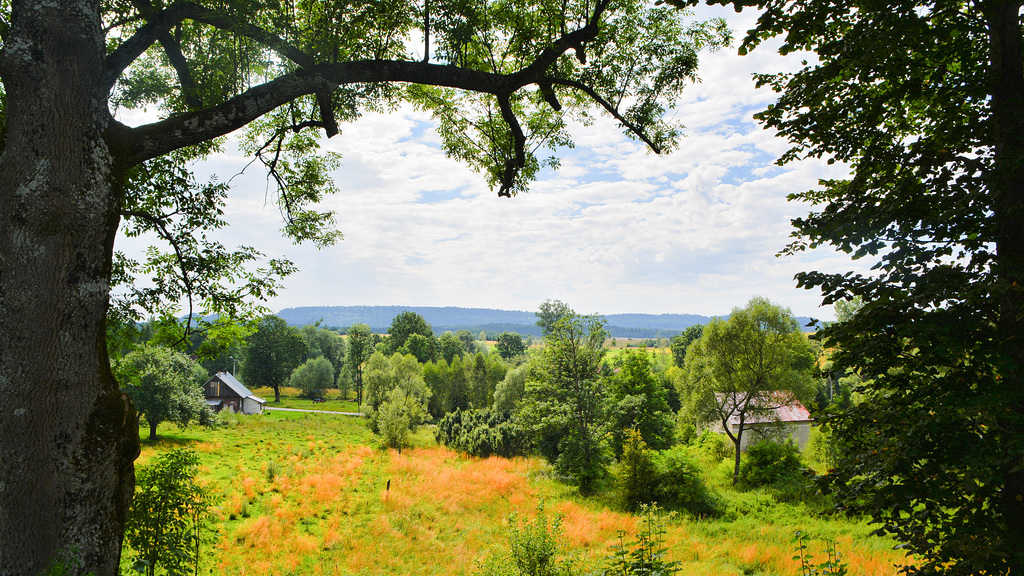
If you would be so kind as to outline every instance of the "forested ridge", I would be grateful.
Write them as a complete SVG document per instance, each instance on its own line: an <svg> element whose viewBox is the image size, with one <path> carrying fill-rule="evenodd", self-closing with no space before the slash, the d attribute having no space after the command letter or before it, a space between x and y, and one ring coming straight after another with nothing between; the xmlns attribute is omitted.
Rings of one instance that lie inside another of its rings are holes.
<svg viewBox="0 0 1024 576"><path fill-rule="evenodd" d="M302 326L320 321L323 325L343 328L359 323L366 324L376 331L383 332L397 314L404 311L410 311L422 315L432 327L437 335L450 330L468 329L472 331L502 332L509 331L526 335L541 336L541 329L536 324L535 312L484 308L404 306L307 306L286 308L277 313L292 326ZM649 314L627 313L603 315L607 321L606 329L612 337L654 338L671 336L690 326L707 323L712 317L692 314ZM805 326L812 321L809 317L797 317L800 326Z"/></svg>

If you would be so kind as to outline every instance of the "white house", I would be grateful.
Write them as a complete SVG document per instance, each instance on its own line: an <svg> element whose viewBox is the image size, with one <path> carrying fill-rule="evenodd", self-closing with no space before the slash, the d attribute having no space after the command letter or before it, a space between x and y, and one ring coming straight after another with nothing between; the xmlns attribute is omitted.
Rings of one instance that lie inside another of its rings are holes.
<svg viewBox="0 0 1024 576"><path fill-rule="evenodd" d="M204 386L204 393L208 404L217 412L227 408L236 413L240 412L244 414L257 414L263 412L266 401L260 397L256 396L243 385L230 372L222 371L214 375Z"/></svg>
<svg viewBox="0 0 1024 576"><path fill-rule="evenodd" d="M784 440L788 437L792 437L801 451L805 448L809 440L811 427L814 420L801 402L789 394L778 393L770 395L767 399L754 398L754 402L765 403L769 402L767 413L760 411L755 415L748 412L744 418L742 439L740 448L744 451L750 446L765 438ZM736 435L740 428L740 415L738 410L734 407L728 421L732 434ZM724 394L715 394L721 407L728 399ZM720 422L714 428L719 432L725 434Z"/></svg>

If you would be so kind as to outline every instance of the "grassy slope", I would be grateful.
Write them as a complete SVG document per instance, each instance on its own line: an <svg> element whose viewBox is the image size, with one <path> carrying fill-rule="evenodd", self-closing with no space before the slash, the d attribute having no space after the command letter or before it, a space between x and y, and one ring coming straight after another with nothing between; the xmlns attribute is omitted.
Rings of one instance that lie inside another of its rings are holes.
<svg viewBox="0 0 1024 576"><path fill-rule="evenodd" d="M564 515L564 531L571 550L596 564L607 554L618 530L633 531L635 520L597 501L580 499L571 488L548 477L544 463L536 459L472 459L435 445L425 429L416 436L416 448L401 452L379 450L359 417L277 412L268 415L236 418L218 430L190 429L178 432L169 425L157 442L144 444L141 466L156 452L187 444L200 453L202 478L215 488L220 500L204 573L260 575L381 574L424 575L471 574L476 560L505 544L505 517L514 509L531 516L539 499L544 499L548 510ZM854 575L890 575L901 558L887 541L868 536L870 529L862 523L812 517L802 507L778 504L758 492L740 493L720 485L734 512L730 520L675 520L668 526L669 557L683 561L682 575L799 574L793 557L792 533L799 528L815 537L837 538ZM818 542L811 549L823 557Z"/></svg>

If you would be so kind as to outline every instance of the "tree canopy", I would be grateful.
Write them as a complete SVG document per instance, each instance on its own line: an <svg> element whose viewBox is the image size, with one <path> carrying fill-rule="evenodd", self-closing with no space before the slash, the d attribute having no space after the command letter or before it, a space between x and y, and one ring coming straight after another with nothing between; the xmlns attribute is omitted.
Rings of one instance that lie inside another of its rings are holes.
<svg viewBox="0 0 1024 576"><path fill-rule="evenodd" d="M334 386L334 373L333 368L329 360L322 356L310 359L296 368L291 374L288 381L290 385L300 390L303 397L316 399L325 397L326 390Z"/></svg>
<svg viewBox="0 0 1024 576"><path fill-rule="evenodd" d="M593 490L597 481L605 474L605 466L609 458L606 434L606 391L600 380L601 362L605 352L604 343L606 335L601 317L571 314L558 319L545 338L545 348L526 385L527 396L521 411L526 427L534 433L538 449L544 457L554 464L557 471L578 481L581 492L585 494Z"/></svg>
<svg viewBox="0 0 1024 576"><path fill-rule="evenodd" d="M733 483L738 482L744 434L749 432L750 424L774 420L776 408L808 396L812 385L811 375L815 359L809 343L789 310L773 304L764 298L754 298L743 308L734 309L728 320L714 319L706 325L701 336L688 348L683 372L687 390L685 410L697 423L719 424L735 446ZM739 423L735 431L732 427L733 418Z"/></svg>
<svg viewBox="0 0 1024 576"><path fill-rule="evenodd" d="M539 305L538 310L535 314L537 317L536 325L541 327L543 336L545 336L551 333L557 321L564 317L574 314L573 309L567 304L559 300L553 300L549 299Z"/></svg>
<svg viewBox="0 0 1024 576"><path fill-rule="evenodd" d="M258 322L256 331L247 338L246 356L243 365L243 374L248 385L254 387L271 387L275 393L275 402L280 402L280 387L286 383L294 370L302 363L307 351L306 344L298 330L290 326L282 319L275 315L268 315Z"/></svg>
<svg viewBox="0 0 1024 576"><path fill-rule="evenodd" d="M167 348L144 344L117 361L115 368L124 391L129 395L140 417L144 417L149 426L151 440L155 438L158 425L164 422L172 422L182 427L195 423L210 425L216 419L206 403L202 388L208 375L200 365L179 352Z"/></svg>
<svg viewBox="0 0 1024 576"><path fill-rule="evenodd" d="M520 334L506 331L501 333L498 337L495 347L497 352L503 359L508 360L516 356L522 355L526 353L527 349L525 342Z"/></svg>

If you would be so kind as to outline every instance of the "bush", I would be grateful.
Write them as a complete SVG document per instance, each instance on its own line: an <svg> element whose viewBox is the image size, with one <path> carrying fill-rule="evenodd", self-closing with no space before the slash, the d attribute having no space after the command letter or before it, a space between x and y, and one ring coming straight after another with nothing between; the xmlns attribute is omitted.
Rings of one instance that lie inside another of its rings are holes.
<svg viewBox="0 0 1024 576"><path fill-rule="evenodd" d="M330 361L321 355L320 357L310 359L293 371L289 380L290 385L299 389L302 397L311 399L324 398L326 390L334 385L334 371Z"/></svg>
<svg viewBox="0 0 1024 576"><path fill-rule="evenodd" d="M556 517L549 525L542 502L537 506L537 516L535 520L520 520L516 513L509 515L509 551L493 554L478 566L477 576L577 576L583 573L572 558L560 558L564 545L561 532L561 516Z"/></svg>
<svg viewBox="0 0 1024 576"><path fill-rule="evenodd" d="M717 463L727 458L731 458L734 453L734 446L724 435L708 430L704 430L692 443L698 454L701 459L713 463Z"/></svg>
<svg viewBox="0 0 1024 576"><path fill-rule="evenodd" d="M827 426L820 425L812 427L805 455L810 462L821 470L829 470L837 468L841 456L841 452L837 444L837 440L831 430Z"/></svg>
<svg viewBox="0 0 1024 576"><path fill-rule="evenodd" d="M697 517L715 516L720 515L724 509L724 504L720 497L707 487L701 475L699 467L694 463L685 448L675 448L659 453L655 461L657 480L654 497L665 509L684 511Z"/></svg>
<svg viewBox="0 0 1024 576"><path fill-rule="evenodd" d="M654 499L654 491L659 482L659 474L654 461L652 453L648 448L639 431L630 429L626 434L617 476L620 499L623 508L630 511L637 511L641 505L651 503Z"/></svg>
<svg viewBox="0 0 1024 576"><path fill-rule="evenodd" d="M789 483L796 479L803 480L803 469L798 448L792 440L785 442L775 442L766 440L749 447L741 466L740 475L740 480L743 485L749 487L756 487L778 485Z"/></svg>
<svg viewBox="0 0 1024 576"><path fill-rule="evenodd" d="M459 409L446 415L439 421L435 431L435 439L446 446L480 458L494 455L509 458L525 455L530 445L526 432L512 417L505 413L486 409L464 411Z"/></svg>
<svg viewBox="0 0 1024 576"><path fill-rule="evenodd" d="M212 503L210 491L197 481L199 459L195 452L187 449L175 449L156 457L152 463L138 469L135 493L127 515L124 542L135 554L134 568L148 576L154 576L158 568L172 576L183 576L197 570L201 555L201 547L208 511Z"/></svg>

